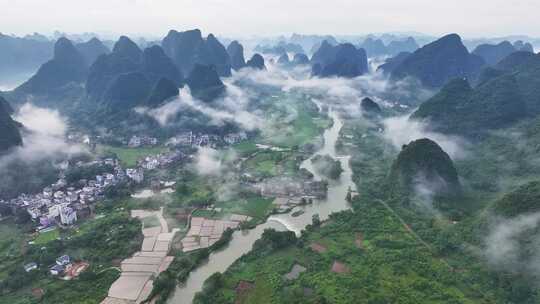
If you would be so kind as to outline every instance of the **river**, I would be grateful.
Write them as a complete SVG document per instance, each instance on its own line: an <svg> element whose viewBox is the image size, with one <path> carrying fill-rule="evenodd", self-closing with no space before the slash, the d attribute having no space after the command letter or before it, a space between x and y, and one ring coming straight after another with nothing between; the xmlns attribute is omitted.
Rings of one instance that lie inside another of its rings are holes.
<svg viewBox="0 0 540 304"><path fill-rule="evenodd" d="M230 243L225 249L211 253L207 263L200 266L191 273L185 284L177 287L173 296L169 299L168 304L191 304L195 294L201 290L205 280L216 272L223 272L233 263L244 254L250 251L254 242L260 238L264 230L270 228L282 231L289 229L299 235L301 230L312 223L312 216L318 213L321 220L325 220L332 213L351 208L345 198L349 189L356 190L352 177L352 171L349 164L349 156L337 155L335 147L343 124L336 111L330 110L329 115L334 121L332 127L326 130L323 135L324 141L323 147L310 158L301 163L301 168L305 168L313 174L316 180L322 180L321 176L313 169L311 159L317 155L329 155L340 161L344 170L339 179L335 181L329 181L328 194L327 199L314 200L313 204L299 207L303 209L304 213L297 217L292 217L290 213L271 216L266 222L249 231L236 231Z"/></svg>

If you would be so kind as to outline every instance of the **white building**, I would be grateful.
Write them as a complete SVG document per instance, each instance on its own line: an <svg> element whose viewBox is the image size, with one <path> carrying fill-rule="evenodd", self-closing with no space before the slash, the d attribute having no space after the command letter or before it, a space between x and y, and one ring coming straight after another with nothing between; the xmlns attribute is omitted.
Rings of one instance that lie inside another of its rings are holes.
<svg viewBox="0 0 540 304"><path fill-rule="evenodd" d="M60 216L60 212L61 206L59 205L54 205L50 206L48 211L49 217L50 218L54 218Z"/></svg>
<svg viewBox="0 0 540 304"><path fill-rule="evenodd" d="M77 221L77 216L76 211L69 207L62 207L60 211L60 219L62 224L67 225L71 225Z"/></svg>
<svg viewBox="0 0 540 304"><path fill-rule="evenodd" d="M131 179L137 183L141 183L144 179L144 175L142 170L132 169L126 169L126 175Z"/></svg>

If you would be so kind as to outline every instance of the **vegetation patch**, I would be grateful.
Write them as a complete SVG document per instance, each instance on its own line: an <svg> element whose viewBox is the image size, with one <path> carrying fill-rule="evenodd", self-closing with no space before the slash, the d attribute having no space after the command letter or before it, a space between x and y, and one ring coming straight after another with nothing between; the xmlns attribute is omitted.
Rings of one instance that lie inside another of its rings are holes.
<svg viewBox="0 0 540 304"><path fill-rule="evenodd" d="M135 167L137 165L137 161L143 157L159 154L167 151L167 148L162 146L154 147L147 147L129 148L125 147L105 146L100 146L100 151L105 154L110 153L115 154L121 162L124 167L131 168Z"/></svg>

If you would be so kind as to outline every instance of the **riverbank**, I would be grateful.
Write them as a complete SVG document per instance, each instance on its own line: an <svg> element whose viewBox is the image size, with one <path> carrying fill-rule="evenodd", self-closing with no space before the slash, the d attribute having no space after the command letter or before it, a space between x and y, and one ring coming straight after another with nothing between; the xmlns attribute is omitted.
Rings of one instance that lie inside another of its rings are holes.
<svg viewBox="0 0 540 304"><path fill-rule="evenodd" d="M291 230L299 235L301 230L312 222L313 217L317 214L321 220L326 220L332 213L351 208L345 198L350 188L356 189L352 179L352 173L347 156L337 155L335 147L343 124L337 112L329 110L329 116L335 121L330 128L323 132L324 145L309 158L303 161L300 167L306 169L313 175L315 180L325 179L313 170L311 159L317 155L328 155L340 161L344 171L338 180L329 182L327 198L314 200L313 204L298 207L305 212L298 217L294 217L290 214L271 215L266 222L251 230L235 232L229 245L225 248L210 255L206 264L202 265L194 270L183 285L177 287L173 295L167 303L186 304L191 303L196 293L200 291L206 279L216 272L223 272L239 258L250 251L255 241L260 238L265 229L273 228L279 231Z"/></svg>

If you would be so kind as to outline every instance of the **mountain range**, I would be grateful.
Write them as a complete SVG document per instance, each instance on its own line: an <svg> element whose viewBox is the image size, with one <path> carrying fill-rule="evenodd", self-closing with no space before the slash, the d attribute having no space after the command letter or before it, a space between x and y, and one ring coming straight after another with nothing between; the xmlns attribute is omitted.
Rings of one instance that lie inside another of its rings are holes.
<svg viewBox="0 0 540 304"><path fill-rule="evenodd" d="M390 74L392 79L402 79L408 77L413 77L419 79L423 85L433 88L442 87L448 80L458 77L474 79L478 74L481 68L485 63L483 59L479 56L469 53L467 49L463 44L460 36L456 34L450 34L422 47L406 57L402 53L399 62L392 64L390 69L381 68L384 72Z"/></svg>
<svg viewBox="0 0 540 304"><path fill-rule="evenodd" d="M511 54L491 69L489 75L484 74L482 82L473 88L466 79L460 78L450 81L435 95L424 103L412 114L411 119L416 120L429 121L431 130L449 134L455 134L473 137L484 134L488 131L508 126L522 119L540 114L540 59L540 55L527 52L517 52Z"/></svg>

